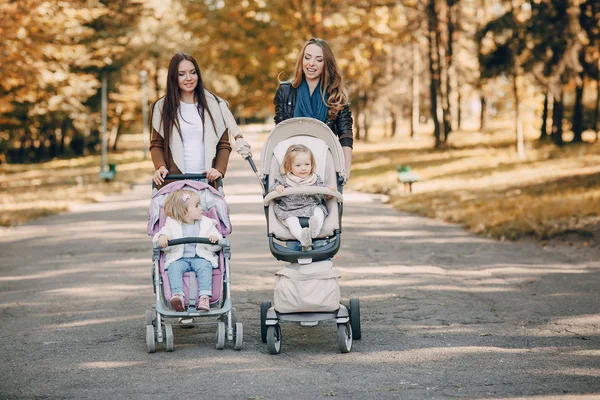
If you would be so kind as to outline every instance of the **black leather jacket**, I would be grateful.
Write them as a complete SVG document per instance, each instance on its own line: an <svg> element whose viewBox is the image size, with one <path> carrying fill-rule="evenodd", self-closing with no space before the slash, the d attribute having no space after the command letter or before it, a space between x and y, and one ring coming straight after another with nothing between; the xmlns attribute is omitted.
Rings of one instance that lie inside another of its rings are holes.
<svg viewBox="0 0 600 400"><path fill-rule="evenodd" d="M292 86L289 82L282 82L279 87L275 95L274 101L275 109L275 123L278 124L283 121L294 117L297 89ZM342 146L353 147L353 133L352 129L353 123L352 114L348 106L345 106L338 114L334 120L327 119L326 123L331 130L338 136Z"/></svg>

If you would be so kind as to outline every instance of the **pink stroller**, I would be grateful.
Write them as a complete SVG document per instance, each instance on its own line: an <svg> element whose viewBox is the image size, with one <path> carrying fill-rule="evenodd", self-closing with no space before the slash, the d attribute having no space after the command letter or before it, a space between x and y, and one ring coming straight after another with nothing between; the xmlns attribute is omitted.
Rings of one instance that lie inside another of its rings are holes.
<svg viewBox="0 0 600 400"><path fill-rule="evenodd" d="M229 208L226 202L219 181L219 191L205 183L192 179L205 179L205 174L184 174L182 175L167 175L166 179L179 181L170 183L154 193L151 200L147 232L151 237L162 227L166 219L163 209L163 205L169 193L183 188L198 191L204 215L218 221L217 228L224 238L217 243L221 248L219 255L219 267L213 270L213 294L210 300L210 312L198 312L195 306L198 298L190 297L189 293L197 293L195 279L190 279L191 272L184 275L185 306L184 312L177 312L170 305L171 292L168 277L164 267L164 255L158 247L153 248L153 260L152 279L156 303L152 306L156 311L146 310L146 342L148 352L153 353L156 349L156 343L166 342L166 351L173 351L174 347L173 326L191 326L217 324L216 349L224 349L225 340L233 341L233 349L240 350L243 344L243 325L238 321L230 296L230 246L227 237L231 232L231 223L229 219ZM169 241L169 246L197 243L211 244L206 237L187 237ZM181 323L181 318L193 321L185 324ZM216 321L199 321L217 317Z"/></svg>

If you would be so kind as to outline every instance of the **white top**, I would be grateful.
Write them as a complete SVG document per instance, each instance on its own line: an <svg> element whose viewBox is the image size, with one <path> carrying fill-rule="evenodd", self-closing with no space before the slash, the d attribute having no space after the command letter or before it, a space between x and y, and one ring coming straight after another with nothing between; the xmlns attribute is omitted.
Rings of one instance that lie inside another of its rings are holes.
<svg viewBox="0 0 600 400"><path fill-rule="evenodd" d="M191 104L180 102L180 111L178 114L179 123L183 140L184 160L184 173L201 173L205 171L205 153L204 130L203 123L198 111L197 104Z"/></svg>

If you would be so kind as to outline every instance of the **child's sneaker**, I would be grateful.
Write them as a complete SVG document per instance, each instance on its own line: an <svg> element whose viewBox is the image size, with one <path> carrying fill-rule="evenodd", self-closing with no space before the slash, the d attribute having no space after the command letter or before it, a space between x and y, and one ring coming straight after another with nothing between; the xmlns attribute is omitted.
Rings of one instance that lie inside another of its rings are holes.
<svg viewBox="0 0 600 400"><path fill-rule="evenodd" d="M196 309L199 311L208 311L210 310L209 297L207 296L201 296L199 299Z"/></svg>
<svg viewBox="0 0 600 400"><path fill-rule="evenodd" d="M309 228L303 228L301 232L300 241L301 246L304 247L309 247L313 244L312 243L311 233Z"/></svg>
<svg viewBox="0 0 600 400"><path fill-rule="evenodd" d="M176 310L174 311L180 312L184 311L184 297L180 294L175 294L171 296L170 302L171 306Z"/></svg>

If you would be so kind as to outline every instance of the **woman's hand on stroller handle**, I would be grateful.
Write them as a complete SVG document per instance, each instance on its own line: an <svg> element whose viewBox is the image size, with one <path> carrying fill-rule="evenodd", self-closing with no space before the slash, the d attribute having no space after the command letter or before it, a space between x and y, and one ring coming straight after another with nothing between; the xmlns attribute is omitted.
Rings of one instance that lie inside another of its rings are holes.
<svg viewBox="0 0 600 400"><path fill-rule="evenodd" d="M156 185L161 185L164 181L165 176L169 173L168 169L163 165L164 166L161 166L157 169L156 170L153 177L153 180Z"/></svg>
<svg viewBox="0 0 600 400"><path fill-rule="evenodd" d="M220 179L224 176L223 175L221 172L214 168L208 169L210 170L205 171L206 177L209 182L216 181L214 180Z"/></svg>
<svg viewBox="0 0 600 400"><path fill-rule="evenodd" d="M240 135L239 135L235 137L235 146L236 152L242 156L245 159L252 156L250 144Z"/></svg>

